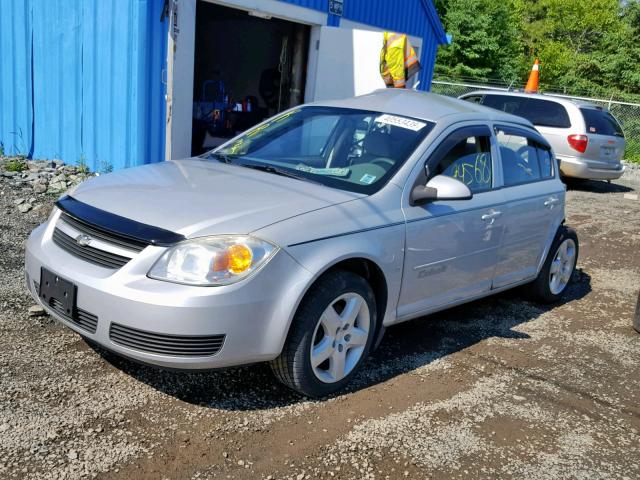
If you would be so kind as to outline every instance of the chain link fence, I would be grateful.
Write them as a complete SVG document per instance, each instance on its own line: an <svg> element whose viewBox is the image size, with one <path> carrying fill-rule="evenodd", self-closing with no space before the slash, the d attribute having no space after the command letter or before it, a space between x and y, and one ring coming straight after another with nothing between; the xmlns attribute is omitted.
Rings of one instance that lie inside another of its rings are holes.
<svg viewBox="0 0 640 480"><path fill-rule="evenodd" d="M625 160L640 163L640 97L637 103L611 99L594 98L587 96L575 96L564 93L556 93L545 91L545 94L599 105L609 110L621 124L624 132L627 144L625 155ZM456 97L475 90L487 90L506 91L517 86L503 84L496 82L479 82L457 81L450 79L437 79L433 80L431 90L436 93L448 96ZM517 88L523 88L519 84Z"/></svg>

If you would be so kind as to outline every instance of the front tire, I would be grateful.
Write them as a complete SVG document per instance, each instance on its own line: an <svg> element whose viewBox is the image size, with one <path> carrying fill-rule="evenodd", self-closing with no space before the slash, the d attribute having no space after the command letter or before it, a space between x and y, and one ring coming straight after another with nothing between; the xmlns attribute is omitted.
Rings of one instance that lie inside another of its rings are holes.
<svg viewBox="0 0 640 480"><path fill-rule="evenodd" d="M335 271L325 275L312 287L303 300L293 320L288 337L281 355L270 363L276 377L283 383L297 392L310 397L319 397L328 395L343 388L351 379L369 354L377 327L377 314L375 296L370 286L364 278L347 271Z"/></svg>
<svg viewBox="0 0 640 480"><path fill-rule="evenodd" d="M558 231L550 249L544 264L537 278L531 285L532 286L531 293L534 299L544 303L553 303L559 301L570 281L577 262L579 250L579 244L576 232L571 228L565 226L561 226Z"/></svg>

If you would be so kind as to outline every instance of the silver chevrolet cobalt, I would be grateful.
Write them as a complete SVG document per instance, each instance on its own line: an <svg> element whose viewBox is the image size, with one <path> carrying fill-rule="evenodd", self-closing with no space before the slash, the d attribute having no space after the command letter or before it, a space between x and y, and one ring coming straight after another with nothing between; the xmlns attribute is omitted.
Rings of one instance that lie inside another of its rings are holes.
<svg viewBox="0 0 640 480"><path fill-rule="evenodd" d="M202 157L141 166L93 178L60 198L48 221L34 230L27 243L26 280L30 293L60 322L104 348L144 363L179 369L205 369L269 361L276 376L288 386L308 396L324 396L347 384L382 337L385 327L524 284L539 301L557 302L570 281L579 252L576 232L564 226L565 187L559 178L557 163L547 142L527 120L464 101L413 91L386 90L355 98L296 107L270 119Z"/></svg>

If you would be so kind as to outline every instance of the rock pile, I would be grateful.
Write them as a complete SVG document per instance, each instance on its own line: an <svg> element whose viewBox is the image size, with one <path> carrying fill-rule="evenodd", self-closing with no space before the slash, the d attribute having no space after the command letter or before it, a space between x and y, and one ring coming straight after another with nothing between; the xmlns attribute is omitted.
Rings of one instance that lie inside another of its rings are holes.
<svg viewBox="0 0 640 480"><path fill-rule="evenodd" d="M3 185L19 191L25 198L18 198L14 202L18 211L24 213L30 211L36 203L39 196L50 195L58 195L70 188L93 176L86 168L66 165L61 160L28 160L17 157L0 157L0 175Z"/></svg>

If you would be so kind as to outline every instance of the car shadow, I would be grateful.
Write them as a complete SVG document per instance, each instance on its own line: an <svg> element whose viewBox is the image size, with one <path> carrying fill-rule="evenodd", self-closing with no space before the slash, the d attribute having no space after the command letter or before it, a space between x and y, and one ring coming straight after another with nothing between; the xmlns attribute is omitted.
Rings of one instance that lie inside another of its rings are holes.
<svg viewBox="0 0 640 480"><path fill-rule="evenodd" d="M527 341L528 335L519 331L515 327L537 319L543 314L563 304L582 298L591 291L590 275L577 268L572 281L559 303L546 305L530 302L524 296L524 290L515 289L388 328L380 346L367 360L363 367L347 388L335 396L360 390L383 382L401 374L421 368L489 338L509 338ZM308 400L277 382L267 364L262 364L202 372L187 372L166 370L133 362L89 343L91 347L112 365L127 374L165 394L187 403L207 408L240 411L261 410L282 407Z"/></svg>
<svg viewBox="0 0 640 480"><path fill-rule="evenodd" d="M562 180L567 186L568 190L589 192L594 193L623 193L632 192L635 190L630 187L616 183L608 183L607 181L572 179L566 178Z"/></svg>

